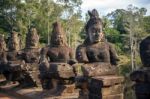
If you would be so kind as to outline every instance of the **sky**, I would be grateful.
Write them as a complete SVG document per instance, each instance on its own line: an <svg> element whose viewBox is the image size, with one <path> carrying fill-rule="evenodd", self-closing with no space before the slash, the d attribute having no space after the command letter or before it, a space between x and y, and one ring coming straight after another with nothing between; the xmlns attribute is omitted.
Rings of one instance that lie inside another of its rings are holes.
<svg viewBox="0 0 150 99"><path fill-rule="evenodd" d="M150 15L150 0L83 0L83 4L81 6L83 16L85 16L85 13L89 10L95 9L94 8L98 10L98 11L101 16L106 15L112 11L114 11L116 9L126 9L128 5L132 4L132 5L137 7L139 8L143 7L147 9L147 15Z"/></svg>

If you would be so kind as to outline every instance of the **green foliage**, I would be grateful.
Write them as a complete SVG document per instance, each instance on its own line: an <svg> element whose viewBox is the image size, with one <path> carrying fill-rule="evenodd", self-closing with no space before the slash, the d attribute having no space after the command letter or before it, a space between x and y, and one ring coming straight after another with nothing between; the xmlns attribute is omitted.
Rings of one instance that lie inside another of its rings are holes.
<svg viewBox="0 0 150 99"><path fill-rule="evenodd" d="M150 19L149 16L145 16L147 10L144 8L140 8L130 5L126 8L128 9L118 9L110 13L106 16L103 18L104 22L105 29L104 30L107 38L109 42L115 43L117 51L121 53L119 54L124 54L124 55L129 57L130 60L131 59L128 63L124 64L125 66L122 67L120 71L122 71L122 75L123 74L130 72L130 70L134 70L133 69L138 67L142 65L139 63L141 63L139 55L139 44L143 38L145 38L148 34L149 36L149 24L150 26L149 19ZM134 57L130 58L132 56ZM131 64L132 62L132 66Z"/></svg>
<svg viewBox="0 0 150 99"><path fill-rule="evenodd" d="M144 23L143 27L144 25L144 29L149 35L150 33L150 16L145 16L143 20L143 25Z"/></svg>
<svg viewBox="0 0 150 99"><path fill-rule="evenodd" d="M75 41L73 38L74 34L75 36L76 34L78 39L78 34L81 29L79 28L82 27L82 21L78 19L82 18L81 17L81 8L80 8L82 1L80 0L36 0L2 0L0 4L1 4L0 9L0 29L3 33L8 32L10 32L12 27L14 26L18 27L22 36L22 39L25 40L25 37L28 30L28 27L33 24L36 26L40 35L40 42L43 43L49 43L52 29L52 23L58 20L62 22L62 24L65 24L65 32L68 32L68 28L69 28L70 36L69 34L70 40L70 44L68 45L75 46L76 39ZM75 27L70 27L70 25L74 26Z"/></svg>

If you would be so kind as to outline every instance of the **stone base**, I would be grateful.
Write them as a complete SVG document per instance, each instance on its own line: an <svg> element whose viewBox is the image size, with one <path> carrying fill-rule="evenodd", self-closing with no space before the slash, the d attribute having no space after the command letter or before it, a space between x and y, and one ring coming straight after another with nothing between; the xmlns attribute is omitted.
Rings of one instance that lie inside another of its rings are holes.
<svg viewBox="0 0 150 99"><path fill-rule="evenodd" d="M150 83L137 83L134 85L135 89L134 87L135 91L136 97L138 99L150 99Z"/></svg>
<svg viewBox="0 0 150 99"><path fill-rule="evenodd" d="M81 76L93 77L97 76L112 75L117 74L117 70L118 71L116 66L112 66L111 64L102 62L96 62L94 63L89 63L85 64L79 63L81 64L75 64L74 67L76 72L78 76L83 75Z"/></svg>
<svg viewBox="0 0 150 99"><path fill-rule="evenodd" d="M43 89L39 87L27 88L23 88L17 87L17 84L9 84L1 86L0 85L0 90L4 92L5 93L9 94L11 96L16 97L16 99L78 99L79 95L79 90L75 89L75 85L74 84L72 85L67 85L59 87L59 90L55 91L57 90L43 90Z"/></svg>
<svg viewBox="0 0 150 99"><path fill-rule="evenodd" d="M123 83L124 79L123 77L112 75L108 75L110 76L102 76L90 78L88 81L88 89L87 94L85 90L83 91L82 89L81 91L77 89L75 88L75 84L67 85L59 85L58 90L44 90L40 87L27 88L23 88L17 87L17 82L16 84L12 84L2 85L0 86L0 90L4 91L8 94L9 94L14 97L18 98L18 97L22 99L123 99L123 87L122 83ZM80 91L80 95L79 96L79 91Z"/></svg>
<svg viewBox="0 0 150 99"><path fill-rule="evenodd" d="M134 71L130 74L130 78L132 81L139 82L146 82L150 83L150 67L142 67L144 68L140 68L139 70Z"/></svg>
<svg viewBox="0 0 150 99"><path fill-rule="evenodd" d="M123 99L124 95L123 97L123 93L121 94L117 94L113 95L103 96L102 99Z"/></svg>
<svg viewBox="0 0 150 99"><path fill-rule="evenodd" d="M134 90L136 95L136 99L150 99L150 67L143 67L139 69L140 70L135 71L130 74L130 79L135 82L134 86Z"/></svg>
<svg viewBox="0 0 150 99"><path fill-rule="evenodd" d="M124 82L124 77L115 75L108 75L106 76L100 76L92 77L90 82L95 81L93 82L97 81L102 83L104 87L105 86L109 86L122 83Z"/></svg>
<svg viewBox="0 0 150 99"><path fill-rule="evenodd" d="M123 99L123 94L110 95L104 96L97 96L93 94L89 94L89 99Z"/></svg>
<svg viewBox="0 0 150 99"><path fill-rule="evenodd" d="M120 76L115 76L116 75L112 76L104 76L94 77L90 79L89 84L89 99L123 99L123 95L124 87L122 84L124 80L124 78Z"/></svg>

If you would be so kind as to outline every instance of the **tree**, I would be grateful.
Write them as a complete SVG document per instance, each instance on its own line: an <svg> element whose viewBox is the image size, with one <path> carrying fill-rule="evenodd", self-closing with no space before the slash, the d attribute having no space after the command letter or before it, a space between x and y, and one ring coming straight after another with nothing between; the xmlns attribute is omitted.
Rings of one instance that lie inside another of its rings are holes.
<svg viewBox="0 0 150 99"><path fill-rule="evenodd" d="M120 37L121 35L124 40L122 43L123 45L127 45L128 47L128 53L130 50L131 55L132 69L136 68L136 57L138 56L137 52L138 54L138 48L140 47L138 47L140 40L141 42L142 36L143 38L146 34L145 31L143 27L143 18L147 10L144 8L138 8L131 5L129 5L127 9L127 10L122 9L118 9L115 11L109 14L108 15L108 16L111 20L114 28L120 32Z"/></svg>
<svg viewBox="0 0 150 99"><path fill-rule="evenodd" d="M24 39L29 27L30 27L31 24L34 24L37 28L41 38L40 41L42 43L49 43L52 29L51 27L53 22L57 21L57 20L61 21L64 27L66 32L68 32L68 28L70 29L69 33L73 33L69 36L67 37L71 38L67 41L70 41L69 45L74 45L71 43L75 40L72 40L71 35L73 34L77 34L78 36L78 31L81 29L72 29L77 27L70 27L70 24L75 23L77 24L80 23L81 13L81 8L80 8L82 1L80 0L37 0L2 0L1 3L2 4L0 7L0 30L3 32L9 32L13 26L15 26L19 28L20 32L22 35L22 39Z"/></svg>
<svg viewBox="0 0 150 99"><path fill-rule="evenodd" d="M143 20L143 25L144 29L149 36L150 32L150 16L145 16Z"/></svg>

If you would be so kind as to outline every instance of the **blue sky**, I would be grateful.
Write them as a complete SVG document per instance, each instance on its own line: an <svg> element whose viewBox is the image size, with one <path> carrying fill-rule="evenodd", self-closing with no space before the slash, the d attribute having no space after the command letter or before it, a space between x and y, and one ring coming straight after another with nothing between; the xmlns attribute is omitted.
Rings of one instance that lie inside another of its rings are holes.
<svg viewBox="0 0 150 99"><path fill-rule="evenodd" d="M83 0L83 4L81 6L83 14L84 17L84 15L88 10L97 9L100 14L101 15L105 15L110 12L115 10L116 9L126 9L129 4L133 4L132 5L140 8L142 7L145 7L147 10L147 15L150 15L150 0Z"/></svg>

